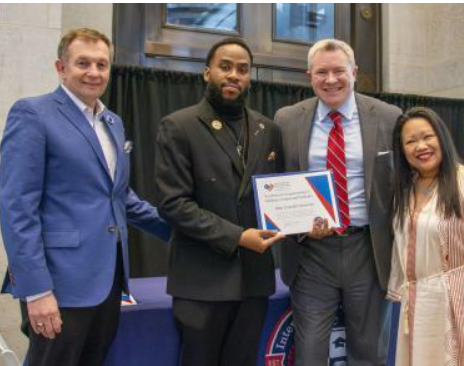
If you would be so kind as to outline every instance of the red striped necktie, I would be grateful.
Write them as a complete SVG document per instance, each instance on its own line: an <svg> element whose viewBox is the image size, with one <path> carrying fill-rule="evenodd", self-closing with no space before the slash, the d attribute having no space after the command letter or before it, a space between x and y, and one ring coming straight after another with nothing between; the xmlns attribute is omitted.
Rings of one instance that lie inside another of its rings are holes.
<svg viewBox="0 0 464 366"><path fill-rule="evenodd" d="M336 231L342 234L350 223L349 202L347 186L347 173L345 151L345 145L343 128L342 123L342 115L336 111L331 111L329 116L333 123L333 126L329 134L327 153L327 168L333 171L334 180L336 193L338 198L341 227Z"/></svg>

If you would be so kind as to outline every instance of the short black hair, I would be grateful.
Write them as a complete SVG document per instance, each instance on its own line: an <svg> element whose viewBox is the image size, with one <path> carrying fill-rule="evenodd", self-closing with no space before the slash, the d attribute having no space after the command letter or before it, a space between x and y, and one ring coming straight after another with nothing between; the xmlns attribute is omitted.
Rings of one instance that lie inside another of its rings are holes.
<svg viewBox="0 0 464 366"><path fill-rule="evenodd" d="M219 48L225 45L234 44L238 45L243 48L248 52L250 59L250 66L254 65L253 64L253 56L251 50L244 40L240 38L236 37L229 37L221 40L214 44L209 51L206 58L206 66L210 66L211 61L214 57L217 50Z"/></svg>

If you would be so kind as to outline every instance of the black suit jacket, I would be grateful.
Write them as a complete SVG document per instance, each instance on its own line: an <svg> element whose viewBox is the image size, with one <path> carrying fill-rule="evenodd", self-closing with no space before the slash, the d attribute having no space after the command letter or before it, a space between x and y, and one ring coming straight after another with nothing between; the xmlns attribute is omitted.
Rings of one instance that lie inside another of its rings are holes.
<svg viewBox="0 0 464 366"><path fill-rule="evenodd" d="M204 99L197 105L176 112L164 118L160 123L156 152L156 193L159 212L173 228L168 269L168 293L174 296L191 299L212 301L239 300L247 296L268 296L274 292L275 286L273 259L270 249L261 255L237 246L243 229L257 226L251 177L256 174L272 173L278 170L282 160L279 128L264 116L247 108L249 145L246 170L241 169L235 144L226 128L225 123L221 122L209 102Z"/></svg>

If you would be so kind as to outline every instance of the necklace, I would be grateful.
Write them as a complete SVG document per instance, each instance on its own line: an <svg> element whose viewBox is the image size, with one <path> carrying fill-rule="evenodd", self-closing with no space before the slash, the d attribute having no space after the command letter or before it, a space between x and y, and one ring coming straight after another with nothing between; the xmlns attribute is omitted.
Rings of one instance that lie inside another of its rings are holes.
<svg viewBox="0 0 464 366"><path fill-rule="evenodd" d="M246 132L244 137L245 124L246 126L247 124L247 120L245 116L245 120L241 123L240 131L237 139L236 136L232 129L228 124L228 122L225 123L226 129L229 135L233 141L235 145L237 154L239 159L238 159L242 169L245 170L246 168L246 158L245 156L246 154L244 150L244 146L246 143ZM243 141L242 140L242 136L243 138L244 136Z"/></svg>
<svg viewBox="0 0 464 366"><path fill-rule="evenodd" d="M237 139L234 133L231 129L227 122L225 124L227 132L234 142L238 156L242 158L243 152L243 144L242 139L244 128L245 122L242 122L239 134Z"/></svg>
<svg viewBox="0 0 464 366"><path fill-rule="evenodd" d="M418 183L419 182L419 178L416 182L414 186L415 191L420 194L426 197L428 197L434 192L436 185L437 181L435 177L427 187L420 186Z"/></svg>
<svg viewBox="0 0 464 366"><path fill-rule="evenodd" d="M431 195L433 192L435 187L428 187L424 188L420 187L416 187L416 191L420 194L427 197Z"/></svg>

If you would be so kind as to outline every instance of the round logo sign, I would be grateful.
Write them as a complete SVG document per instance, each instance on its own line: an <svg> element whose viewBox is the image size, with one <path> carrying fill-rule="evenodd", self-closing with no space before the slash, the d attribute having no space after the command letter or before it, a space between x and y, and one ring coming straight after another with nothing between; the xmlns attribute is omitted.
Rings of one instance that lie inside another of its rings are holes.
<svg viewBox="0 0 464 366"><path fill-rule="evenodd" d="M293 313L291 308L288 308L277 321L268 339L266 347L264 362L264 366L294 366L294 332ZM330 340L329 361L328 366L346 366L346 359L344 317L342 309L339 309L336 320L331 333Z"/></svg>

